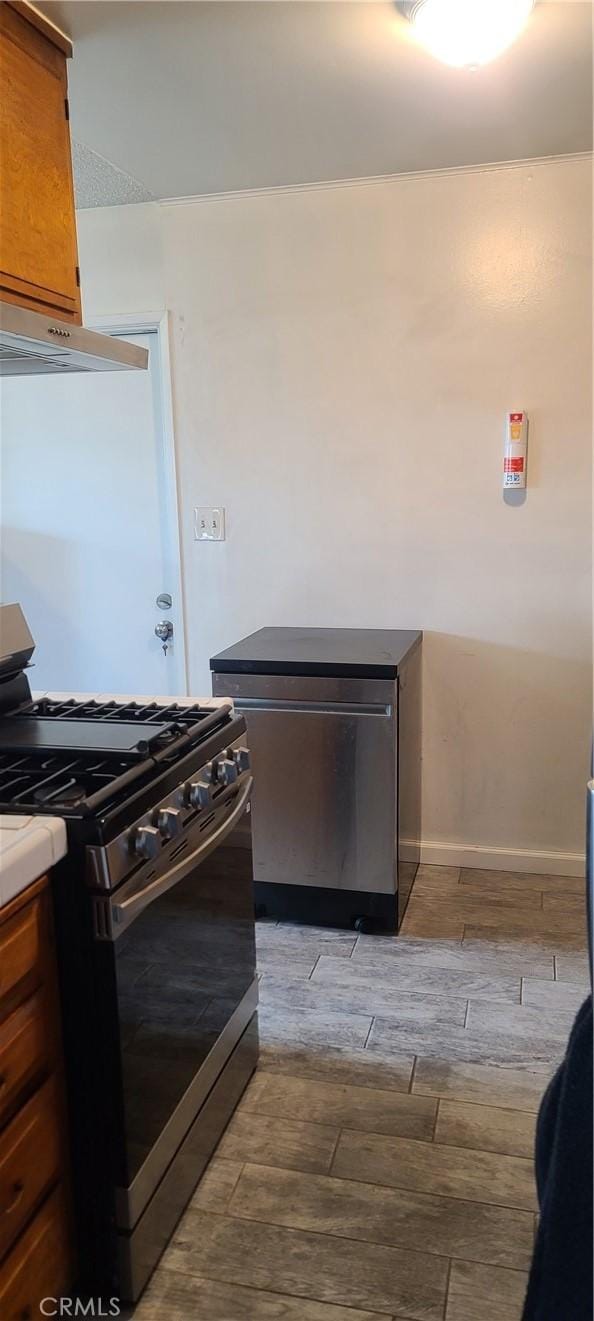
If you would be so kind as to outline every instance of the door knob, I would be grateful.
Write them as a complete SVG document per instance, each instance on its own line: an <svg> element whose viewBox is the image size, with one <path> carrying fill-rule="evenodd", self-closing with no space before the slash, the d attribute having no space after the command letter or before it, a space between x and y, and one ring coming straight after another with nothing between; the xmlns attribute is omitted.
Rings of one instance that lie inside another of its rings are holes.
<svg viewBox="0 0 594 1321"><path fill-rule="evenodd" d="M169 641L171 640L174 631L172 622L169 620L160 620L155 626L154 633L162 642L164 654L166 653Z"/></svg>

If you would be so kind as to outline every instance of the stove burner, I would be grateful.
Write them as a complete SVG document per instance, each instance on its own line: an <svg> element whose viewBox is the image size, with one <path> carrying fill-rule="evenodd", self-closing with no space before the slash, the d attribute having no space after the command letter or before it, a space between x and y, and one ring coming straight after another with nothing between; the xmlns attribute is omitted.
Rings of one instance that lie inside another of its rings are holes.
<svg viewBox="0 0 594 1321"><path fill-rule="evenodd" d="M67 806L72 806L84 799L85 793L83 786L74 777L55 785L48 784L39 787L33 791L33 800L38 805L44 805L51 802L54 798L58 798L59 802Z"/></svg>
<svg viewBox="0 0 594 1321"><path fill-rule="evenodd" d="M87 799L113 784L128 772L130 763L111 758L98 760L94 757L82 756L72 759L57 754L40 757L33 755L15 757L8 753L0 753L0 804L21 810L26 806L41 807L53 806L57 809L85 803Z"/></svg>

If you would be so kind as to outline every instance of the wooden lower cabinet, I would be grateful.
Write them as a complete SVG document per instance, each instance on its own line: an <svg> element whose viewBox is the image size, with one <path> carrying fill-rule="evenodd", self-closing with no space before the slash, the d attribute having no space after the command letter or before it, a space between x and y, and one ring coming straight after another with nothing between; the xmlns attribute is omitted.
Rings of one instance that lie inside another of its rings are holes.
<svg viewBox="0 0 594 1321"><path fill-rule="evenodd" d="M25 991L33 990L42 982L44 973L44 961L47 957L48 945L47 941L48 923L47 905L49 896L43 888L25 905L20 907L9 917L3 920L0 927L0 1016L4 1017L12 1002L21 1001Z"/></svg>
<svg viewBox="0 0 594 1321"><path fill-rule="evenodd" d="M56 1077L52 1075L33 1095L0 1136L0 1258L9 1250L48 1191L57 1180L64 1162L62 1148L63 1139L60 1108L60 1099Z"/></svg>
<svg viewBox="0 0 594 1321"><path fill-rule="evenodd" d="M55 1055L55 1046L52 1016L43 993L40 989L15 1010L0 1026L0 1129L14 1110L19 1098L31 1091L34 1084L48 1075Z"/></svg>
<svg viewBox="0 0 594 1321"><path fill-rule="evenodd" d="M59 1184L51 1193L33 1220L19 1239L9 1257L0 1267L0 1316L3 1321L37 1321L40 1316L40 1304L43 1299L57 1299L68 1292L72 1277L72 1264L67 1197L63 1185ZM51 1315L50 1305L45 1310Z"/></svg>
<svg viewBox="0 0 594 1321"><path fill-rule="evenodd" d="M66 1295L74 1277L74 1261L68 1191L66 1123L57 986L48 878L41 878L0 911L0 1157L0 1321L27 1321L40 1317L40 1301Z"/></svg>

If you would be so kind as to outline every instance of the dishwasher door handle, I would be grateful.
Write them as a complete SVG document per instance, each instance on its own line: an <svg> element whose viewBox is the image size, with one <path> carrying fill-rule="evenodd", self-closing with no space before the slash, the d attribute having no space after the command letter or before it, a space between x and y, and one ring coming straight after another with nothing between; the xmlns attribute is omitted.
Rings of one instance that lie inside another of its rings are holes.
<svg viewBox="0 0 594 1321"><path fill-rule="evenodd" d="M392 717L392 705L384 703L370 703L294 700L286 699L256 698L236 696L234 700L235 708L240 711L284 712L288 713L351 716L367 716L387 718Z"/></svg>

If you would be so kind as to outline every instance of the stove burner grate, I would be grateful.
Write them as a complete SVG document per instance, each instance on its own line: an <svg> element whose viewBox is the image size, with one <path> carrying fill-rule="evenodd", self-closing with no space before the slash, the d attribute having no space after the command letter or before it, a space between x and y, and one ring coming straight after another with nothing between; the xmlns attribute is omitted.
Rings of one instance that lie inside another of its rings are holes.
<svg viewBox="0 0 594 1321"><path fill-rule="evenodd" d="M208 708L202 708L197 704L182 706L175 702L165 705L155 702L143 703L134 701L122 702L112 698L103 702L96 699L85 701L73 698L62 699L40 698L29 706L23 716L48 718L59 720L72 720L133 723L144 725L170 723L175 726L175 734L182 733L212 713Z"/></svg>
<svg viewBox="0 0 594 1321"><path fill-rule="evenodd" d="M160 774L166 766L173 765L229 720L229 704L215 709L189 705L108 701L41 698L8 713L4 746L0 719L0 812L22 813L53 810L58 814L94 815L117 800L121 801ZM89 723L97 725L105 723L136 725L138 732L134 761L119 748L85 746ZM59 746L35 747L35 725L55 721L74 727L79 724L81 736L80 745L73 747ZM23 731L17 746L12 746L10 730ZM31 729L31 742L27 737L28 721Z"/></svg>

